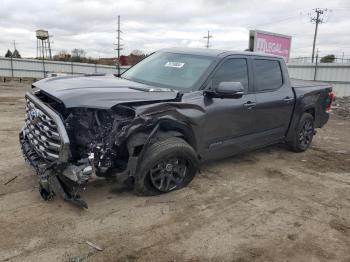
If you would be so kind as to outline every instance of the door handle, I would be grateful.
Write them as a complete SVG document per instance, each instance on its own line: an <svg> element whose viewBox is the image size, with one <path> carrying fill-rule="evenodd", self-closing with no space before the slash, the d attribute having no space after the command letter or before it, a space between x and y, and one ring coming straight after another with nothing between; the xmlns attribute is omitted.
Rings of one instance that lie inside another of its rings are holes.
<svg viewBox="0 0 350 262"><path fill-rule="evenodd" d="M249 110L253 109L256 105L256 103L254 102L249 101L243 104L243 106Z"/></svg>
<svg viewBox="0 0 350 262"><path fill-rule="evenodd" d="M285 103L289 103L295 99L293 98L288 96L284 98L283 101Z"/></svg>

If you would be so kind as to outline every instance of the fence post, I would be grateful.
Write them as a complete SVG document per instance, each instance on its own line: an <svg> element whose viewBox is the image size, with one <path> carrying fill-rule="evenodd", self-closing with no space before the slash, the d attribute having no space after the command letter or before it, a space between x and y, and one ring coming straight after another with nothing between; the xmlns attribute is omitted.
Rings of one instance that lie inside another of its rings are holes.
<svg viewBox="0 0 350 262"><path fill-rule="evenodd" d="M97 63L95 63L95 73L97 73Z"/></svg>
<svg viewBox="0 0 350 262"><path fill-rule="evenodd" d="M74 74L73 63L71 60L71 74L73 75Z"/></svg>
<svg viewBox="0 0 350 262"><path fill-rule="evenodd" d="M13 81L14 75L13 62L13 58L11 54L10 58L11 64L11 75Z"/></svg>
<svg viewBox="0 0 350 262"><path fill-rule="evenodd" d="M44 56L42 60L43 68L43 75L44 79L46 77L46 73L45 70L46 72L45 65L45 61Z"/></svg>

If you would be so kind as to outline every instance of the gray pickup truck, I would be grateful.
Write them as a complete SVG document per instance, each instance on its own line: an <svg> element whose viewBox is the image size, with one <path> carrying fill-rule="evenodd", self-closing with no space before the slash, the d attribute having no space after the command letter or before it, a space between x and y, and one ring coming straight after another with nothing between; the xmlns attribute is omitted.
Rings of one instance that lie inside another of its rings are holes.
<svg viewBox="0 0 350 262"><path fill-rule="evenodd" d="M168 192L184 187L193 179L201 163L229 156L280 142L286 142L294 152L303 152L309 147L315 133L315 128L320 128L328 121L330 108L333 98L332 88L328 84L290 79L284 60L279 57L249 52L236 52L206 49L165 49L154 53L122 74L114 76L97 75L69 76L43 79L33 84L33 89L25 95L26 105L25 124L19 135L21 147L25 158L35 170L39 178L42 198L48 200L57 195L80 206L88 207L79 195L79 191L87 182L101 177L112 178L133 187L137 194L152 195Z"/></svg>

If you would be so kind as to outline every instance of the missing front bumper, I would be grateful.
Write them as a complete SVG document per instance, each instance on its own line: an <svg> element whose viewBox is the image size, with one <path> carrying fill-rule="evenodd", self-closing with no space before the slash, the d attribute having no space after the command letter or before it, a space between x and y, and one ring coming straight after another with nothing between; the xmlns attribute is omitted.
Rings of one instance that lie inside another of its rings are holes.
<svg viewBox="0 0 350 262"><path fill-rule="evenodd" d="M58 175L54 175L50 174L46 179L40 179L39 184L39 192L43 199L48 201L53 199L55 196L59 196L63 198L65 201L70 202L80 207L84 208L88 208L88 206L86 202L80 198L79 191L80 188L68 187L68 184L62 181L62 178Z"/></svg>
<svg viewBox="0 0 350 262"><path fill-rule="evenodd" d="M60 196L66 201L70 202L84 208L88 208L87 203L80 198L79 193L84 186L86 184L93 174L93 168L92 164L93 159L89 158L79 160L76 164L68 163L63 163L58 161L50 162L43 160L26 137L23 132L20 132L19 139L23 155L25 159L35 171L39 179L39 191L44 200L51 200L56 196Z"/></svg>

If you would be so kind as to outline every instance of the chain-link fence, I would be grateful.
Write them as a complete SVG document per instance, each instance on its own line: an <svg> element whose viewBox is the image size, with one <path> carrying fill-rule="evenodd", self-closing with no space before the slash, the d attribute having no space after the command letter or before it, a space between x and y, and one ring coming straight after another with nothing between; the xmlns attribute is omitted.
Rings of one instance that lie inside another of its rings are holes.
<svg viewBox="0 0 350 262"><path fill-rule="evenodd" d="M350 64L350 56L335 56L333 60L333 58L324 59L328 61L329 62L324 62L321 60L325 57L317 57L317 63L325 63L344 64ZM294 57L289 59L289 63L298 64L305 64L312 63L312 57ZM316 56L313 61L313 63L316 63Z"/></svg>
<svg viewBox="0 0 350 262"><path fill-rule="evenodd" d="M66 62L47 60L25 59L0 57L0 77L33 78L37 79L45 77L53 73L66 74L98 74L102 73L109 74L114 74L118 72L115 66L102 65L96 64L79 63L73 62ZM125 71L126 67L121 67L121 72Z"/></svg>

